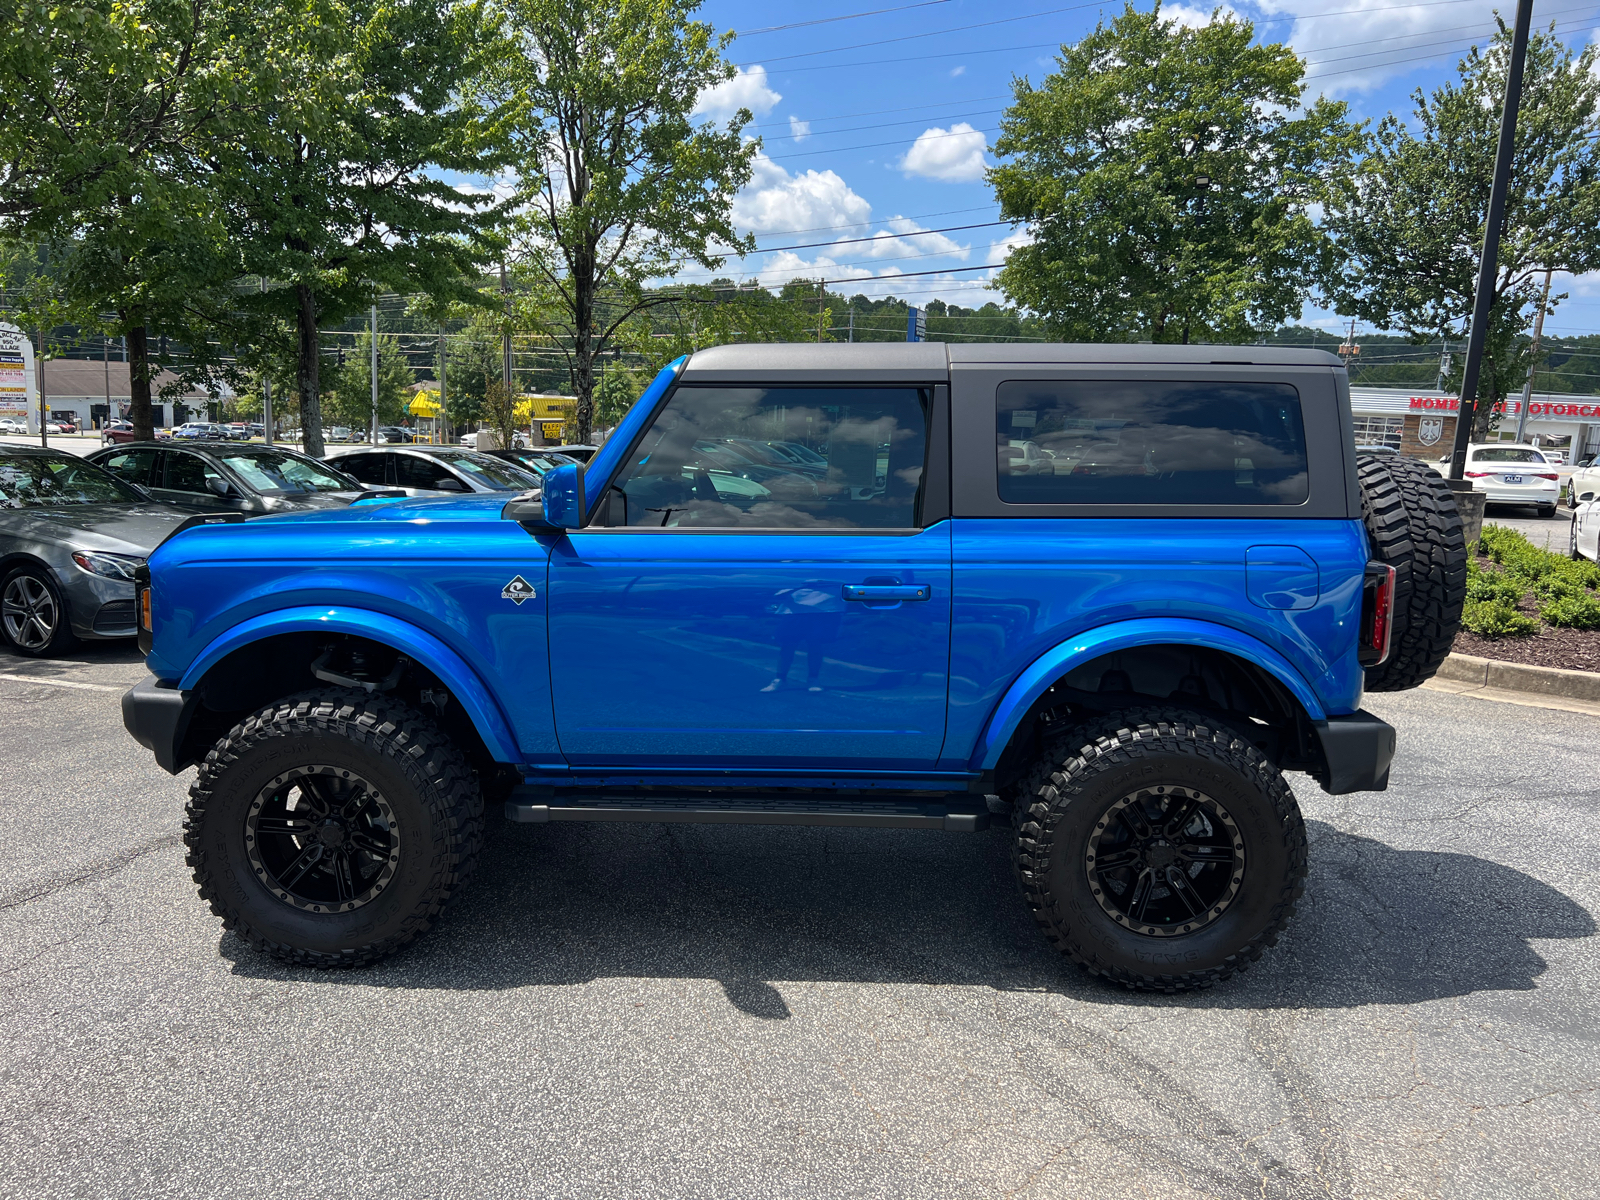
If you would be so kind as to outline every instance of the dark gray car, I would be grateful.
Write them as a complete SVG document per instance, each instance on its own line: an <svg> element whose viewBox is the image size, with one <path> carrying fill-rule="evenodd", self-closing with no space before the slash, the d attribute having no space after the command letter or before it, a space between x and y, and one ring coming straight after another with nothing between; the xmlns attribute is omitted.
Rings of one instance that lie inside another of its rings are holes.
<svg viewBox="0 0 1600 1200"><path fill-rule="evenodd" d="M126 638L136 635L133 571L173 529L193 514L154 501L97 466L71 454L25 446L0 446L0 636L10 650L33 657L65 653L80 639Z"/></svg>
<svg viewBox="0 0 1600 1200"><path fill-rule="evenodd" d="M199 512L243 512L247 517L345 506L372 493L360 483L325 462L284 447L217 442L199 442L176 446L167 443L141 442L109 447L90 454L87 458L161 501Z"/></svg>

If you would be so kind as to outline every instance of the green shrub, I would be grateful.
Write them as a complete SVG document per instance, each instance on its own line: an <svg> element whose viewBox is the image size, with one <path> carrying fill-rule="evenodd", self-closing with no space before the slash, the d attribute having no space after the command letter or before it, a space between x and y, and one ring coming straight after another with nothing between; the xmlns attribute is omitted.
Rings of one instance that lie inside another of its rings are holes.
<svg viewBox="0 0 1600 1200"><path fill-rule="evenodd" d="M1600 588L1600 565L1585 560L1575 561L1565 555L1534 547L1523 534L1498 526L1485 526L1479 544L1480 551L1494 563L1503 567L1506 575L1515 580L1525 581L1525 590L1547 580L1557 581L1575 589Z"/></svg>
<svg viewBox="0 0 1600 1200"><path fill-rule="evenodd" d="M1474 564L1469 567L1465 600L1483 602L1500 601L1515 607L1527 589L1520 580L1513 580L1502 572L1477 570Z"/></svg>
<svg viewBox="0 0 1600 1200"><path fill-rule="evenodd" d="M1600 629L1600 600L1592 594L1574 590L1573 594L1555 598L1541 607L1540 615L1543 620L1553 626L1585 630Z"/></svg>
<svg viewBox="0 0 1600 1200"><path fill-rule="evenodd" d="M1537 581L1532 589L1536 597L1542 602L1575 599L1586 595L1585 590L1580 586L1566 579L1551 574Z"/></svg>
<svg viewBox="0 0 1600 1200"><path fill-rule="evenodd" d="M1463 606L1462 625L1479 636L1488 639L1531 635L1540 629L1539 621L1520 613L1513 604L1504 600L1485 600L1469 601Z"/></svg>

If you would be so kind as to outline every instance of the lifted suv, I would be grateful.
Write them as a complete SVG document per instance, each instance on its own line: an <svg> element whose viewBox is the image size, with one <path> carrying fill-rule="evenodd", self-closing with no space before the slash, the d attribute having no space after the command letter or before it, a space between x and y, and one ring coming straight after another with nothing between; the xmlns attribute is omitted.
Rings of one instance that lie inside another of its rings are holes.
<svg viewBox="0 0 1600 1200"><path fill-rule="evenodd" d="M1386 787L1395 731L1360 709L1362 691L1413 687L1434 672L1456 631L1466 578L1462 525L1444 481L1409 460L1355 455L1345 370L1329 354L1259 348L895 345L721 347L667 367L591 461L550 470L539 493L404 501L189 530L157 549L139 586L143 637L153 677L124 698L127 728L172 773L198 762L185 833L199 892L245 941L289 961L334 968L376 961L426 930L475 867L488 799L512 821L728 822L1011 831L1023 895L1049 938L1086 969L1132 987L1174 990L1212 984L1254 961L1289 921L1308 866L1304 826L1284 771L1304 771L1333 794Z"/></svg>

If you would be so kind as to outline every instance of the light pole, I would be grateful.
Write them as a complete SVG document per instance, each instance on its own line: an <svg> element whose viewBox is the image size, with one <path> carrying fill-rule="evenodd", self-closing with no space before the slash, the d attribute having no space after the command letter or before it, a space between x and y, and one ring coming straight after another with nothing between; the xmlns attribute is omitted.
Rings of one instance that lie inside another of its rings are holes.
<svg viewBox="0 0 1600 1200"><path fill-rule="evenodd" d="M1552 282L1553 270L1547 269L1545 276L1540 304L1536 314L1535 323L1530 351L1531 359L1519 409L1515 442L1519 444L1524 442L1544 317ZM1575 455L1569 461L1575 460Z"/></svg>
<svg viewBox="0 0 1600 1200"><path fill-rule="evenodd" d="M264 368L263 375L263 434L265 443L270 445L274 442L270 379ZM265 278L259 277L260 289L264 294L265 288Z"/></svg>
<svg viewBox="0 0 1600 1200"><path fill-rule="evenodd" d="M1466 456L1471 437L1479 376L1487 331L1514 146L1525 62L1531 22L1532 0L1519 0L1503 103L1495 163L1460 398L1449 476L1452 482L1463 481Z"/></svg>
<svg viewBox="0 0 1600 1200"><path fill-rule="evenodd" d="M371 348L370 361L371 383L371 445L378 445L377 420L378 398L378 352L377 348L378 326L378 316L376 298L375 288L371 308L371 323L370 334Z"/></svg>

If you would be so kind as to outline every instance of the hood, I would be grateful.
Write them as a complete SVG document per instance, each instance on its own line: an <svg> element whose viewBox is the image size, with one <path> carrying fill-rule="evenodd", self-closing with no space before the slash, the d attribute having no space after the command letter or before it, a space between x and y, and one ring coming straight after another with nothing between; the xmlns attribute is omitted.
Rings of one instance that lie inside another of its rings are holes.
<svg viewBox="0 0 1600 1200"><path fill-rule="evenodd" d="M270 515L253 519L250 524L345 521L370 522L405 521L411 522L482 521L499 519L501 510L517 493L495 493L399 499L379 499L352 505L344 501L329 509L285 512L277 509Z"/></svg>
<svg viewBox="0 0 1600 1200"><path fill-rule="evenodd" d="M114 505L102 504L0 510L0 533L32 541L69 545L73 548L146 557L184 520L193 514L154 504Z"/></svg>
<svg viewBox="0 0 1600 1200"><path fill-rule="evenodd" d="M363 493L356 491L341 491L337 492L295 493L262 497L264 514L287 514L332 509L341 509L348 506Z"/></svg>

